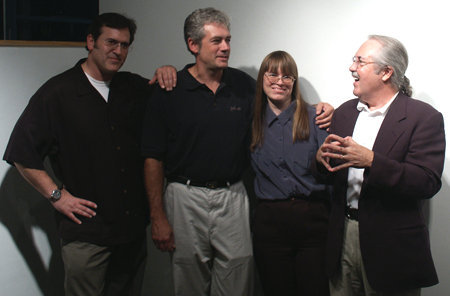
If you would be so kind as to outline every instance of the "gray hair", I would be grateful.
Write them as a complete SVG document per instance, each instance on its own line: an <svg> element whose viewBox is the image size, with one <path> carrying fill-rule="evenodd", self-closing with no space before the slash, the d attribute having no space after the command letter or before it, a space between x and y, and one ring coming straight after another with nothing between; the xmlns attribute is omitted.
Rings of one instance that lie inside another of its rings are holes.
<svg viewBox="0 0 450 296"><path fill-rule="evenodd" d="M211 7L207 7L209 8L198 9L192 12L186 19L184 25L184 36L187 47L190 52L194 54L189 48L188 42L188 38L190 38L197 44L201 44L201 41L205 35L204 29L204 25L214 23L219 24L225 26L230 31L230 22L228 16L223 12Z"/></svg>
<svg viewBox="0 0 450 296"><path fill-rule="evenodd" d="M391 78L391 81L398 91L402 92L408 96L412 96L412 88L409 80L405 75L406 70L408 66L408 55L406 49L401 42L394 38L386 36L378 35L369 35L369 40L374 40L379 42L382 46L382 48L378 55L373 58L377 64L385 66L389 66L393 68L393 74Z"/></svg>

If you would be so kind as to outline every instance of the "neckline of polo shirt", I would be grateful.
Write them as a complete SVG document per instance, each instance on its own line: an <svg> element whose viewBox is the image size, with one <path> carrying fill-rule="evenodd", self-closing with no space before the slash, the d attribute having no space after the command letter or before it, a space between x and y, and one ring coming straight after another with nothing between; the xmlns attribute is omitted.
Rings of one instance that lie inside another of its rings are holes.
<svg viewBox="0 0 450 296"><path fill-rule="evenodd" d="M200 87L206 86L206 84L199 82L188 70L188 69L196 64L192 63L186 65L181 72L183 74L181 75L186 75L187 79L184 79L185 85L186 85L186 89L191 90L193 90ZM224 86L228 84L225 81L228 71L227 72L228 68L229 67L225 68L222 76L218 90L220 90ZM180 80L183 81L183 79Z"/></svg>

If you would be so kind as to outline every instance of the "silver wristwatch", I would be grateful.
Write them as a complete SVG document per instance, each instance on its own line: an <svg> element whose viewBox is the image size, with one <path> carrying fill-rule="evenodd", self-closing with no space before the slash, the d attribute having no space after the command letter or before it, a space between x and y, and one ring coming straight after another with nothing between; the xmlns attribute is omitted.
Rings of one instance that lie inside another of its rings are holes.
<svg viewBox="0 0 450 296"><path fill-rule="evenodd" d="M49 199L50 199L51 202L55 202L59 200L60 200L61 196L61 191L60 189L57 189L53 190L51 194Z"/></svg>

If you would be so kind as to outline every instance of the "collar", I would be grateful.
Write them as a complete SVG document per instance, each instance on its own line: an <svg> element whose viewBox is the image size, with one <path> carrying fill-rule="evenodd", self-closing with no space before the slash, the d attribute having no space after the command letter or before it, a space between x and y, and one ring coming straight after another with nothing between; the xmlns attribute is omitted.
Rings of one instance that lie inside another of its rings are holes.
<svg viewBox="0 0 450 296"><path fill-rule="evenodd" d="M360 101L358 103L356 109L361 112L362 111L370 113L368 114L373 116L380 115L385 115L389 109L390 106L394 100L397 96L399 92L398 92L394 94L394 95L384 106L378 109L374 110L370 110L368 106L364 102Z"/></svg>
<svg viewBox="0 0 450 296"><path fill-rule="evenodd" d="M88 78L80 65L86 61L86 57L78 61L73 69L75 69L77 75L73 77L73 82L76 83L77 91L78 96L82 96L97 92L96 91L95 89L89 81Z"/></svg>
<svg viewBox="0 0 450 296"><path fill-rule="evenodd" d="M188 64L180 71L180 75L182 78L180 84L182 83L186 89L190 90L194 90L200 87L204 87L206 85L202 83L201 83L193 76L191 74L188 70L191 67L195 65L195 63L190 63L192 64ZM228 68L223 69L223 74L220 83L220 85L217 91L218 91L222 88L227 85L229 73L228 75Z"/></svg>
<svg viewBox="0 0 450 296"><path fill-rule="evenodd" d="M275 114L270 107L268 103L266 106L266 121L268 126L272 125L276 120L279 120L283 125L290 121L296 109L296 102L292 101L287 109L285 110L277 116Z"/></svg>

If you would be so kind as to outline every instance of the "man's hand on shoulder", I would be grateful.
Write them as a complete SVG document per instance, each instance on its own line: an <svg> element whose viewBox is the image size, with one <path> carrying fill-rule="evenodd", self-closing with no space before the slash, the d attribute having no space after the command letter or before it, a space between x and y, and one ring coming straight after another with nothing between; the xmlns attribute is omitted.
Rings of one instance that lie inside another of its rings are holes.
<svg viewBox="0 0 450 296"><path fill-rule="evenodd" d="M327 103L323 102L319 102L316 106L316 115L317 115L316 119L316 123L319 127L319 128L323 129L327 128L328 129L331 123L332 118L334 111L334 110L333 106Z"/></svg>
<svg viewBox="0 0 450 296"><path fill-rule="evenodd" d="M170 91L176 86L177 80L177 72L176 68L170 65L168 65L157 68L153 77L149 82L149 84L153 84L157 82L161 88L168 90L166 91Z"/></svg>
<svg viewBox="0 0 450 296"><path fill-rule="evenodd" d="M97 205L90 201L83 199L75 197L71 194L65 189L61 189L61 198L57 201L51 202L54 208L58 211L66 216L76 223L81 224L82 222L78 219L76 215L85 216L83 217L91 218L97 214L93 209L97 209Z"/></svg>

